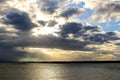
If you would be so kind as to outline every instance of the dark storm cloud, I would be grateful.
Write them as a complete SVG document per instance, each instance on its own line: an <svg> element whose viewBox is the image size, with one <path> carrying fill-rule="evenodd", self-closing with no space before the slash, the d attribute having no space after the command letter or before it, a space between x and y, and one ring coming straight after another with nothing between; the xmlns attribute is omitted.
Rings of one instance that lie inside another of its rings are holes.
<svg viewBox="0 0 120 80"><path fill-rule="evenodd" d="M38 5L41 5L39 6L40 10L41 10L48 13L53 14L58 7L58 5L56 4L58 4L57 0L38 0Z"/></svg>
<svg viewBox="0 0 120 80"><path fill-rule="evenodd" d="M0 47L0 62L4 62L7 61L5 62L14 61L19 61L19 59L26 57L27 53L28 52L22 51L18 51L14 49L9 47L9 48Z"/></svg>
<svg viewBox="0 0 120 80"><path fill-rule="evenodd" d="M84 48L87 43L81 42L77 40L73 40L65 39L60 37L56 37L52 35L40 35L37 37L32 36L30 35L24 34L22 35L23 34L19 35L16 37L9 37L7 36L2 38L4 39L0 40L0 43L2 47L6 49L6 48L10 48L23 47L33 47L48 48L55 48L69 50L80 50L84 49ZM8 39L10 40L7 40Z"/></svg>
<svg viewBox="0 0 120 80"><path fill-rule="evenodd" d="M16 50L14 45L13 43L13 46L11 42L1 42L1 39L0 41L0 62L6 62L4 61L8 62L11 61L9 62L14 61L19 61L19 59L26 57L27 57L27 52L26 51L22 51Z"/></svg>
<svg viewBox="0 0 120 80"><path fill-rule="evenodd" d="M82 50L87 51L91 49L86 48L86 46L92 44L90 45L106 43L110 41L120 40L120 39L116 33L112 32L110 32L102 33L102 30L97 26L85 26L80 23L72 22L66 22L66 24L60 25L60 32L55 33L59 35L59 36L56 37L51 34L47 35L42 35L34 36L32 35L32 31L29 30L33 29L36 26L31 20L29 16L29 15L33 17L35 20L35 16L39 16L39 13L44 14L44 16L49 16L51 17L50 20L49 21L43 20L37 22L44 27L45 26L50 27L54 27L60 21L54 21L54 19L56 20L58 16L58 18L63 17L67 19L68 18L72 17L72 16L81 14L83 12L78 8L72 8L62 9L65 8L65 2L66 4L66 5L69 4L70 0L64 0L65 1L57 0L36 0L38 5L32 4L32 1L26 0L25 1L28 1L26 6L26 4L18 3L21 1L17 0L16 2L17 4L13 3L11 6L11 1L7 3L4 4L8 6L1 6L0 7L1 8L0 13L1 17L3 16L0 21L2 21L0 24L0 61L19 61L23 58L27 59L27 57L31 59L32 58L34 58L34 55L37 55L35 54L29 53L25 51L25 48L36 48L46 48L55 49L72 50L70 51L77 50L77 51ZM103 13L110 12L108 13L115 12L119 12L120 10L120 6L117 4L110 3L112 4L107 4L107 5L101 8L97 9L101 14ZM21 5L25 5L24 8L26 9L17 9L15 8L19 8L19 5L22 8ZM0 0L1 5L4 2L9 0ZM10 27L17 29L18 30L8 31L12 28ZM92 51L96 50L94 49L90 50ZM19 11L22 10L26 12ZM79 40L82 38L84 40ZM61 13L59 16L59 12ZM36 6L31 6L33 5L35 5ZM52 20L51 18L53 17L53 19ZM35 21L38 20L37 18ZM15 6L15 7L13 6L14 4ZM18 49L19 47L20 49L20 50ZM36 57L38 57L39 56L35 56ZM22 0L23 1L24 3L24 0ZM30 8L27 7L29 7L30 5ZM24 13L27 12L29 13ZM55 13L54 15L52 14ZM60 6L59 4L60 2ZM39 6L39 10L38 8ZM58 15L57 13L58 11ZM72 33L72 37L71 35Z"/></svg>
<svg viewBox="0 0 120 80"><path fill-rule="evenodd" d="M85 46L91 44L102 43L107 42L111 40L115 40L119 39L116 35L115 33L109 32L104 34L100 34L98 33L94 34L94 32L100 32L102 31L98 28L100 27L94 26L85 26L80 23L71 22L70 24L70 22L65 24L61 27L61 33L60 31L61 37L56 37L52 35L38 35L38 37L32 36L29 34L28 34L21 32L22 31L15 33L18 35L15 37L3 35L0 36L0 44L4 49L20 47L32 47L49 48L55 48L69 50L85 50ZM74 36L74 38L72 39L67 39L67 38L69 34L73 34ZM81 37L83 37L84 41L76 40L75 39ZM3 30L0 30L4 33L8 33ZM89 31L89 33L86 32Z"/></svg>
<svg viewBox="0 0 120 80"><path fill-rule="evenodd" d="M85 26L80 23L72 22L64 24L62 28L61 29L61 33L62 37L65 37L63 38L68 37L68 34L73 34L79 37L80 36L81 36L85 37L85 33L86 35L87 31L91 31L89 32L93 34L95 32L101 32L101 29L97 26ZM90 35L89 33L88 35Z"/></svg>
<svg viewBox="0 0 120 80"><path fill-rule="evenodd" d="M81 29L82 28L82 24L77 23L73 22L72 23L68 23L64 24L62 28L61 27L62 31L61 29L61 34L63 37L67 37L67 34L72 34L70 33L74 34L78 34L78 33Z"/></svg>
<svg viewBox="0 0 120 80"><path fill-rule="evenodd" d="M38 47L51 48L55 48L67 50L80 50L84 49L84 48L87 43L81 42L77 40L72 40L60 38L52 36L50 37L51 36L47 37L49 36L44 36L42 37L44 38L40 37L43 38L38 40L37 38L38 42L36 44L34 43L31 45L35 47L35 46Z"/></svg>
<svg viewBox="0 0 120 80"><path fill-rule="evenodd" d="M19 47L22 48L26 47L49 48L53 49L54 48L66 50L83 50L87 51L92 50L85 47L87 46L87 45L100 43L101 44L105 42L107 42L111 40L116 40L118 39L116 35L116 33L110 32L104 33L106 34L102 34L96 33L98 34L92 34L95 32L100 32L100 31L99 27L93 26L95 27L91 26L85 26L80 23L70 22L72 23L67 23L63 25L61 29L61 33L59 33L63 36L61 37L56 37L52 35L38 35L37 37L29 35L30 34L25 34L21 32L19 33L15 33L19 35L15 37L5 36L0 36L0 57L1 55L0 60L3 61L15 61L19 60L18 61L23 58L26 58L28 55L28 53L24 51L20 51L15 48ZM73 39L69 39L65 38L68 37L67 34L71 34L78 35ZM84 39L84 41L75 40L75 38L77 38L78 37L83 37ZM3 34L4 33L8 33L3 30L1 30ZM87 31L92 31L89 33L87 33Z"/></svg>
<svg viewBox="0 0 120 80"><path fill-rule="evenodd" d="M31 58L29 57L33 58L35 54L28 54L28 52L24 51L18 50L15 48L20 47L22 49L24 49L24 47L31 47L35 48L35 47L39 48L37 47L42 48L49 48L53 49L54 48L68 50L84 50L84 48L87 43L82 42L75 40L70 40L61 38L55 37L51 35L44 36L40 35L39 34L39 38L35 37L27 36L23 35L26 37L18 37L13 40L4 41L4 42L0 40L0 61L19 61L23 58L28 58L26 57ZM36 57L38 57L37 55Z"/></svg>
<svg viewBox="0 0 120 80"><path fill-rule="evenodd" d="M31 20L28 15L27 13L23 12L20 13L16 12L10 12L10 13L6 15L6 17L3 22L5 23L3 24L9 25L9 24L14 26L16 29L24 31L28 31L32 29L32 28L36 26L35 24L31 22Z"/></svg>
<svg viewBox="0 0 120 80"><path fill-rule="evenodd" d="M80 12L78 8L68 8L68 9L64 11L59 15L63 17L68 18L74 15L75 14L79 14L79 12Z"/></svg>
<svg viewBox="0 0 120 80"><path fill-rule="evenodd" d="M120 37L116 34L118 33L112 32L107 32L106 34L109 40L120 40Z"/></svg>
<svg viewBox="0 0 120 80"><path fill-rule="evenodd" d="M74 39L80 37L82 37L83 38L85 43L94 43L92 44L98 43L102 43L111 41L115 40L119 40L120 39L117 35L116 37L116 33L112 32L108 32L103 34L101 28L97 26L85 26L80 23L70 22L72 23L68 23L64 24L62 28L61 27L61 32L60 33L63 38L68 38L69 36L69 34L73 34Z"/></svg>

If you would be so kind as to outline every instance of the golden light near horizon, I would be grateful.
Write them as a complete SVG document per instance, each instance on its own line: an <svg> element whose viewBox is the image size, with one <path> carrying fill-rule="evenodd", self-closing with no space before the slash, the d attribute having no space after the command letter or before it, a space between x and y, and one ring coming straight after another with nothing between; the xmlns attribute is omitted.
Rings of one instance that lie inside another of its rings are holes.
<svg viewBox="0 0 120 80"><path fill-rule="evenodd" d="M105 55L103 50L98 50L99 52L99 54L95 54L97 53L93 51L85 51L75 50L77 51L68 50L53 48L47 48L31 47L27 47L23 48L21 47L17 47L16 50L23 51L25 51L29 53L28 55L34 56L33 55L35 56L31 58L32 57L22 58L22 61L26 60L24 61L26 61L30 59L34 61L41 61L43 59L47 61L72 61L76 60L81 61L86 61L90 60L94 61L98 60L96 61L107 60L114 60L118 59L118 57L120 56L116 57L118 56L115 56L120 54L113 54L114 50L113 52L108 51L107 54L106 53Z"/></svg>

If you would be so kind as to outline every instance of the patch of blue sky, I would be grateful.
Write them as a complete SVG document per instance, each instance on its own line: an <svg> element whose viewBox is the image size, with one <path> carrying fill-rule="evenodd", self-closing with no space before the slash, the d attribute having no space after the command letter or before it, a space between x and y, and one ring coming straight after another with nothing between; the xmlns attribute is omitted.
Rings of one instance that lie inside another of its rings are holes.
<svg viewBox="0 0 120 80"><path fill-rule="evenodd" d="M116 31L120 31L120 21L105 21L107 22L99 23L100 26L102 26L103 30L107 32Z"/></svg>
<svg viewBox="0 0 120 80"><path fill-rule="evenodd" d="M94 10L89 9L85 9L87 10L81 15L79 17L80 20L84 20L88 19L91 15L93 15Z"/></svg>
<svg viewBox="0 0 120 80"><path fill-rule="evenodd" d="M86 4L83 2L78 3L80 4L71 3L66 6L71 7L84 8L82 7Z"/></svg>
<svg viewBox="0 0 120 80"><path fill-rule="evenodd" d="M48 0L51 1L58 1L56 0Z"/></svg>
<svg viewBox="0 0 120 80"><path fill-rule="evenodd" d="M103 30L107 32L116 31L120 31L120 21L106 21L106 22L95 24L97 23L91 23L94 25L98 25L102 26ZM87 21L87 19L88 19L93 15L94 11L94 10L89 9L85 9L87 10L82 14L77 17L82 21L80 22L84 22L83 23ZM68 5L66 6L71 7L83 8L85 4L84 2L80 2L79 4L71 3Z"/></svg>

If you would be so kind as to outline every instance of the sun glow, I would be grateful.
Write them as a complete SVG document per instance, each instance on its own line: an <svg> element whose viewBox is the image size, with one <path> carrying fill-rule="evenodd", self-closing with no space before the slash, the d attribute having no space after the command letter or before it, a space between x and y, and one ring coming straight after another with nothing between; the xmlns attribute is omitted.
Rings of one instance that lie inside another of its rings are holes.
<svg viewBox="0 0 120 80"><path fill-rule="evenodd" d="M39 27L41 28L34 28L32 31L34 36L43 35L47 35L51 34L55 36L59 36L55 33L58 32L58 29L54 27L41 27L43 28Z"/></svg>

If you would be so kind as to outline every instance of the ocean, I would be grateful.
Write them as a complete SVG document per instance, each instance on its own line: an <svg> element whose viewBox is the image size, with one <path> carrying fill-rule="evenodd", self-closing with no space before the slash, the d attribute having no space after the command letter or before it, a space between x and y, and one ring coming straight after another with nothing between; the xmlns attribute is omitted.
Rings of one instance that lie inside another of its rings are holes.
<svg viewBox="0 0 120 80"><path fill-rule="evenodd" d="M120 80L120 63L24 63L22 64L18 63L0 63L0 80Z"/></svg>

